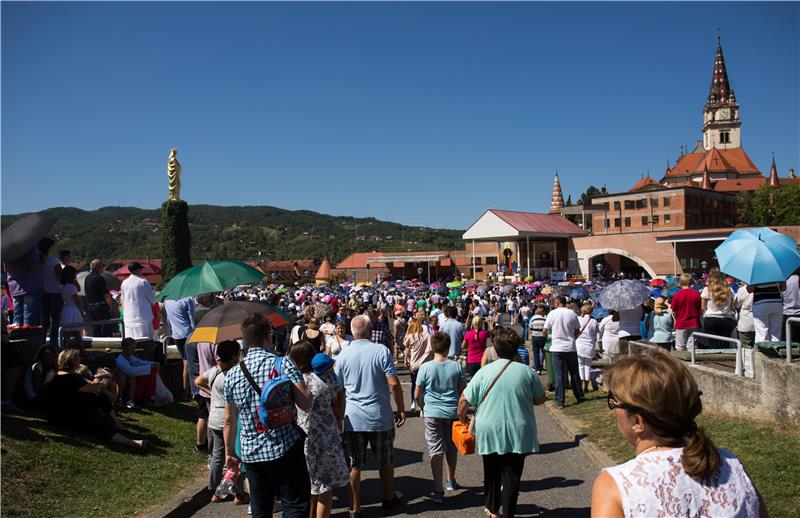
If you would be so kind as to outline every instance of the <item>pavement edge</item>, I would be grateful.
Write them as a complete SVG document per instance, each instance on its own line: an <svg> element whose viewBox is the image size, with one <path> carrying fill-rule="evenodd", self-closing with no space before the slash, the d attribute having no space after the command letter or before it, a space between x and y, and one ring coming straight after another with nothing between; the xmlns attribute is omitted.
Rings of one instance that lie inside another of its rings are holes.
<svg viewBox="0 0 800 518"><path fill-rule="evenodd" d="M211 496L211 491L207 489L208 480L205 476L196 480L187 488L183 490L170 500L162 504L154 510L143 515L146 518L186 518L191 516L209 503Z"/></svg>
<svg viewBox="0 0 800 518"><path fill-rule="evenodd" d="M618 464L599 447L585 437L573 420L558 408L553 401L547 401L544 406L546 410L560 428L577 443L582 450L589 458L594 466L600 470Z"/></svg>

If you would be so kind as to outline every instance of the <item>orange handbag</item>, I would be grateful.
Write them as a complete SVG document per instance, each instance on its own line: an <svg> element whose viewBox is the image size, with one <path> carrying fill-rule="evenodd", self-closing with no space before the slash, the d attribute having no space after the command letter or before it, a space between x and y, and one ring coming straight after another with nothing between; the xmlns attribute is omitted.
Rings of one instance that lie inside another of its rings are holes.
<svg viewBox="0 0 800 518"><path fill-rule="evenodd" d="M476 445L474 435L470 433L468 424L461 423L460 421L454 421L452 427L452 439L461 455L466 455L474 453Z"/></svg>

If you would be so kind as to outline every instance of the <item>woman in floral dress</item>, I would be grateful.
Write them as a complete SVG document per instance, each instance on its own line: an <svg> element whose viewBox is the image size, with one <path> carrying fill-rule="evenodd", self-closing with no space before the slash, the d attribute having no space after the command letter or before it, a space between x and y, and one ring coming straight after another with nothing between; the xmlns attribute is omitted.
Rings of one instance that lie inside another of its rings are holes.
<svg viewBox="0 0 800 518"><path fill-rule="evenodd" d="M317 348L304 340L292 346L290 353L291 360L303 374L308 388L314 396L312 406L308 411L298 410L298 423L307 435L305 443L305 453L311 485L311 502L317 518L329 518L331 511L334 488L346 486L349 482L349 472L345 458L339 428L336 422L342 420L344 408L344 398L332 372L334 361L324 353L319 353Z"/></svg>

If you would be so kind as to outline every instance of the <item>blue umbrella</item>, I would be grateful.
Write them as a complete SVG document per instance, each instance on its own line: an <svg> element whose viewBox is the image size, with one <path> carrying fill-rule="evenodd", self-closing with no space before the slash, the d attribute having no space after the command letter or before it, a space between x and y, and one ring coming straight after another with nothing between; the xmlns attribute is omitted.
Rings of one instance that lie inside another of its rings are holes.
<svg viewBox="0 0 800 518"><path fill-rule="evenodd" d="M795 241L787 236L763 227L762 228L738 230L732 233L715 251L721 271L749 284L760 284L785 281L796 268L800 267L800 258Z"/></svg>
<svg viewBox="0 0 800 518"><path fill-rule="evenodd" d="M585 288L581 287L577 287L572 289L569 293L569 297L576 300L584 300L589 298L589 292Z"/></svg>
<svg viewBox="0 0 800 518"><path fill-rule="evenodd" d="M670 297L681 290L681 288L679 287L673 287L675 288L670 288L667 293Z"/></svg>
<svg viewBox="0 0 800 518"><path fill-rule="evenodd" d="M651 292L651 296L652 298L656 298L663 297L664 295L664 291L661 289L652 289Z"/></svg>
<svg viewBox="0 0 800 518"><path fill-rule="evenodd" d="M592 312L592 317L598 320L600 320L604 318L609 315L609 311L601 306L596 306L594 310Z"/></svg>
<svg viewBox="0 0 800 518"><path fill-rule="evenodd" d="M651 296L650 289L643 281L624 279L613 283L601 291L599 301L603 307L617 311L633 309L639 306Z"/></svg>

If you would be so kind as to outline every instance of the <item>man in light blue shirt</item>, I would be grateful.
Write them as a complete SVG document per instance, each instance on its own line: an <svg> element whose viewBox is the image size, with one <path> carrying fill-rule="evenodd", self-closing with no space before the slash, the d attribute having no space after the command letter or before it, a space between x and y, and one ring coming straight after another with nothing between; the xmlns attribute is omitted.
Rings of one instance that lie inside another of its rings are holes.
<svg viewBox="0 0 800 518"><path fill-rule="evenodd" d="M366 462L366 445L370 444L379 466L379 472L383 489L383 509L390 509L398 504L402 496L394 490L393 444L394 440L394 425L400 427L405 423L403 395L390 350L385 345L374 343L370 339L372 332L370 318L362 314L351 321L351 331L354 339L337 357L335 373L346 392L346 402L343 440L346 454L351 470L351 513L360 513L360 476ZM394 398L397 409L393 420L390 393Z"/></svg>
<svg viewBox="0 0 800 518"><path fill-rule="evenodd" d="M445 314L447 318L444 322L440 323L439 330L448 334L450 338L450 349L448 355L448 359L457 360L462 352L461 347L465 334L464 325L457 320L457 308L453 306L448 306L445 310Z"/></svg>

